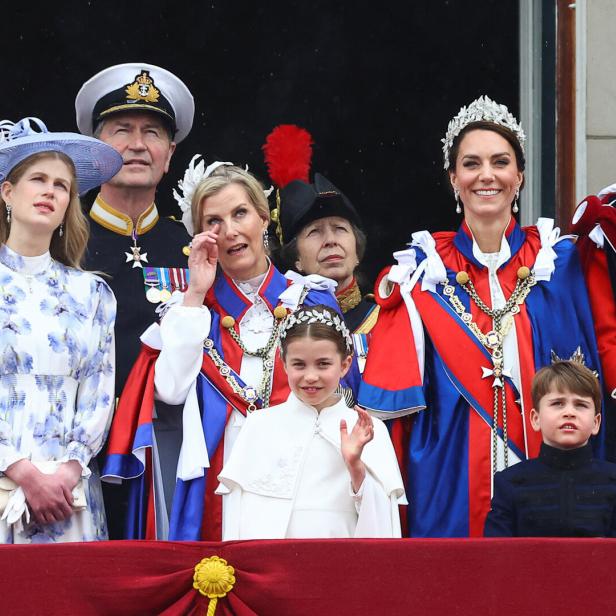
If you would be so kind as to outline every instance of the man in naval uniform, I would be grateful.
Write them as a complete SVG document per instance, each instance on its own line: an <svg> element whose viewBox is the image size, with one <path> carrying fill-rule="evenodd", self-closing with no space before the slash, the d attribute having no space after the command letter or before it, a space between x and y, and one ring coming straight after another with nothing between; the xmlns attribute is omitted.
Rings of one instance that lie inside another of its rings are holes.
<svg viewBox="0 0 616 616"><path fill-rule="evenodd" d="M170 219L160 217L155 201L157 186L169 167L176 145L187 136L192 126L194 114L194 100L187 86L177 77L165 69L145 63L127 63L109 67L95 75L82 86L75 101L78 128L84 134L97 137L115 148L123 156L124 164L119 173L101 188L89 212L91 232L85 263L85 269L105 272L118 303L116 326L116 398L120 395L140 348L140 335L157 318L156 307L177 289L184 290L186 286L188 246L190 239L183 225ZM163 468L175 469L181 436L181 413L170 407L166 415L160 414L155 426ZM106 483L104 490L110 538L122 538L126 498L122 488ZM176 483L174 473L170 472L164 482Z"/></svg>

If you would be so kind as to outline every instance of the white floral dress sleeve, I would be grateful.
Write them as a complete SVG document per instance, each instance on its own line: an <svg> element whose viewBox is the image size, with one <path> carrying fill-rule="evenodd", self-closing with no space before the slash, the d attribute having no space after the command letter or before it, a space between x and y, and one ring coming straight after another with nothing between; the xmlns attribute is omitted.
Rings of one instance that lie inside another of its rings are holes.
<svg viewBox="0 0 616 616"><path fill-rule="evenodd" d="M89 361L84 364L82 372L79 376L75 411L70 430L67 435L67 447L63 461L76 460L82 465L84 477L89 475L88 465L92 457L100 451L107 436L113 412L115 397L115 352L114 329L116 310L116 301L113 293L106 283L99 278L93 276L90 312L92 319L90 340L85 342L89 347Z"/></svg>

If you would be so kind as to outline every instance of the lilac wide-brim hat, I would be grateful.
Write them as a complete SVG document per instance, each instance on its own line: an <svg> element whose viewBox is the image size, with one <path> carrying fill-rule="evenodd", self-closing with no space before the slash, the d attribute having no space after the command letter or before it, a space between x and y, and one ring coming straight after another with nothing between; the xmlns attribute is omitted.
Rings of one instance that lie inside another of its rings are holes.
<svg viewBox="0 0 616 616"><path fill-rule="evenodd" d="M79 194L83 195L90 190L106 182L118 173L123 164L122 156L112 147L95 138L68 132L57 133L48 131L44 123L39 118L27 117L16 123L6 120L0 121L0 182L4 181L15 166L30 156L39 153L49 151L63 152L74 162Z"/></svg>

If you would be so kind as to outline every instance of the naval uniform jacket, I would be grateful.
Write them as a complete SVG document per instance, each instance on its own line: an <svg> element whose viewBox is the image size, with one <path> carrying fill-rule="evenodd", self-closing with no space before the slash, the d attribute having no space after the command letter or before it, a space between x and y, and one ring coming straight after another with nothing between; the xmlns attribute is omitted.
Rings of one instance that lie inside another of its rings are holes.
<svg viewBox="0 0 616 616"><path fill-rule="evenodd" d="M90 235L84 265L85 269L108 274L105 278L117 298L117 314L115 326L116 362L115 396L119 397L141 349L140 335L159 317L155 311L158 305L147 301L143 267L133 267L133 261L127 259L132 253L133 240L131 232L136 231L136 242L147 259L141 265L159 268L187 268L187 259L182 249L189 244L190 238L182 224L160 216L154 203L138 218L136 229L130 218L110 206L98 195L90 210ZM181 412L171 406L160 404L154 426L159 442L163 468L171 468L178 455L181 442ZM125 487L103 482L103 490L109 528L110 539L122 539L124 535L124 522L127 499ZM162 480L169 485L176 483L174 473L166 473ZM100 454L99 465L103 466L104 454Z"/></svg>
<svg viewBox="0 0 616 616"><path fill-rule="evenodd" d="M118 309L115 328L116 342L116 396L120 395L130 371L141 349L140 337L150 324L158 319L155 309L159 304L150 303L146 298L146 289L142 267L133 267L133 261L127 262L127 253L131 253L133 224L131 219L102 201L99 194L90 211L90 233L84 269L108 273L107 281L117 299ZM190 238L182 224L159 216L156 206L152 204L139 218L136 228L137 234L136 242L141 249L141 255L147 254L147 261L142 265L162 268L187 268L187 257L183 253L183 248L189 244Z"/></svg>

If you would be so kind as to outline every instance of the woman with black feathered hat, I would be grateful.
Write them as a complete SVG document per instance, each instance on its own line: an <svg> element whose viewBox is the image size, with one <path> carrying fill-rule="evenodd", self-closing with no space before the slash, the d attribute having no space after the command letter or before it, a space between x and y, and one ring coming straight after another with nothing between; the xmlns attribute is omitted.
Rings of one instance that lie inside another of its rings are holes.
<svg viewBox="0 0 616 616"><path fill-rule="evenodd" d="M312 184L308 178L310 167L312 138L307 131L292 125L282 125L275 128L267 138L264 149L271 179L277 186L277 205L272 217L277 223L276 232L281 245L276 255L282 266L294 269L303 274L318 274L332 279L337 283L336 296L348 327L354 334L354 342L361 369L367 351L367 335L375 324L379 307L362 294L356 278L356 271L365 253L366 239L358 212L348 198L330 181L319 173L315 173Z"/></svg>

